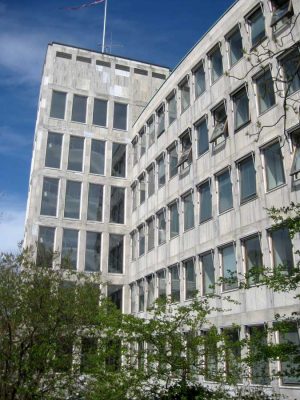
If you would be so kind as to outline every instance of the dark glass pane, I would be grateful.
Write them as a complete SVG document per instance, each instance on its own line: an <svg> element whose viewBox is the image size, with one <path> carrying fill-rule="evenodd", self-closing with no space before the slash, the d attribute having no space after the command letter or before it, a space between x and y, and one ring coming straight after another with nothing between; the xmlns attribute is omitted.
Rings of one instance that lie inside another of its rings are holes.
<svg viewBox="0 0 300 400"><path fill-rule="evenodd" d="M107 101L98 99L95 98L94 101L93 120L93 124L95 125L102 126L106 126L107 120Z"/></svg>
<svg viewBox="0 0 300 400"><path fill-rule="evenodd" d="M66 97L66 93L54 91L52 93L52 97L50 113L50 117L61 119L64 119L65 113Z"/></svg>
<svg viewBox="0 0 300 400"><path fill-rule="evenodd" d="M62 135L57 133L49 132L48 135L46 152L45 165L46 167L55 168L60 168L61 158L62 139Z"/></svg>

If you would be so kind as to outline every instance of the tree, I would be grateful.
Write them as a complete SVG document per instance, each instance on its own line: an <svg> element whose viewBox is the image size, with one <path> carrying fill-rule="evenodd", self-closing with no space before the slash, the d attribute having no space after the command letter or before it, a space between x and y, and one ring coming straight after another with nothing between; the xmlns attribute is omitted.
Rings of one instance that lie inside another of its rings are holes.
<svg viewBox="0 0 300 400"><path fill-rule="evenodd" d="M0 266L0 400L44 400L65 399L108 400L133 399L150 400L163 399L238 399L243 397L236 391L228 392L228 383L233 384L237 381L237 368L233 369L232 355L237 356L236 344L226 338L231 333L221 334L209 323L210 314L219 309L210 305L213 294L204 299L194 298L188 305L180 306L167 301L158 301L149 312L150 318L145 319L123 314L109 301L100 295L99 288L102 284L99 275L88 276L73 271L49 268L48 255L45 263L35 264L29 252L25 251L18 256L2 256ZM217 383L212 388L198 378L200 374ZM231 374L225 375L222 365L230 365ZM244 397L250 399L257 397Z"/></svg>

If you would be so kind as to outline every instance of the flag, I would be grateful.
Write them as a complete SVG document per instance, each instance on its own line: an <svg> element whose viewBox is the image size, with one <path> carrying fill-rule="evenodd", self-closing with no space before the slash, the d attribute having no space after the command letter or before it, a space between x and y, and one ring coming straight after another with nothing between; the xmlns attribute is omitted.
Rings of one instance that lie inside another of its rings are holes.
<svg viewBox="0 0 300 400"><path fill-rule="evenodd" d="M90 7L101 3L105 1L106 0L94 0L94 1L77 6L71 7L65 7L62 9L67 10L78 10L78 9Z"/></svg>

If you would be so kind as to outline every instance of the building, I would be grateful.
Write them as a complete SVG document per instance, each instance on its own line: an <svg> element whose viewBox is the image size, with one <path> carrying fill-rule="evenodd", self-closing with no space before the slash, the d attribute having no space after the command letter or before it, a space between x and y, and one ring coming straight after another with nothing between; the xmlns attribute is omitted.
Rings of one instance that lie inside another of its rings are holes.
<svg viewBox="0 0 300 400"><path fill-rule="evenodd" d="M157 297L168 294L174 301L187 302L197 289L201 296L211 290L210 286L221 277L238 277L218 288L221 296L229 295L238 302L230 311L212 314L212 319L221 330L236 324L242 326L232 334L242 337L265 324L272 324L276 315L300 310L292 294L274 294L263 286L239 289L238 280L256 265L276 266L282 262L292 267L297 261L293 250L299 248L299 237L295 238L292 243L286 230L273 231L266 209L300 201L299 188L299 123L297 113L289 106L286 118L282 118L283 106L284 80L289 79L288 99L299 101L300 78L295 72L299 68L300 4L297 0L265 0L261 2L238 0L209 30L171 73L168 68L55 43L49 45L43 73L34 145L26 223L25 246L42 244L61 253L58 264L66 262L79 271L101 271L104 279L109 281L108 293L124 311L147 315L147 309ZM299 379L282 379L272 383L280 393L300 397ZM296 327L290 336L299 342L299 331ZM269 368L280 369L278 362ZM266 54L258 61L257 54ZM286 135L282 122L286 120Z"/></svg>

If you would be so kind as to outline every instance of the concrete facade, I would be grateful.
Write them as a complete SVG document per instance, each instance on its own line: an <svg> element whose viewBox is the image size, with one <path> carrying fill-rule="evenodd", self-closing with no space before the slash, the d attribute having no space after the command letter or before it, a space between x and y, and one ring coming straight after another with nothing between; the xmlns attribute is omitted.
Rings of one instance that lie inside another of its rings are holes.
<svg viewBox="0 0 300 400"><path fill-rule="evenodd" d="M61 251L63 228L78 230L77 269L83 272L87 231L101 232L101 261L99 267L106 281L123 287L122 311L147 316L147 306L164 291L181 302L189 301L189 290L197 290L200 295L205 295L211 283L226 275L226 253L231 260L231 270L241 281L253 264L253 250L262 254L262 264L273 268L280 259L296 264L295 250L299 248L299 236L290 242L283 231L280 237L270 231L272 223L265 209L299 202L299 174L293 174L293 160L300 146L295 138L299 130L297 113L289 110L286 121L288 134L284 135L282 119L276 123L283 110L281 92L283 83L272 82L268 77L286 74L286 60L291 48L300 38L300 25L296 18L300 12L300 5L298 1L287 2L294 10L274 25L274 1L252 1L240 0L235 3L185 57L170 75L166 68L57 44L49 45L44 67L34 145L24 245L35 245L39 236L39 226L55 227L54 250ZM221 297L229 295L238 302L228 311L212 315L212 321L221 329L237 324L241 326L240 337L245 337L252 326L271 325L276 315L300 310L292 294L276 294L262 286L239 290L237 285L216 289L221 296L218 306L227 308ZM57 216L40 216L43 181L44 176L59 179ZM88 183L102 184L104 188L103 217L101 222L87 221ZM66 180L81 182L80 218L63 218ZM124 235L123 258L123 274L108 273L109 234ZM45 168L45 158L48 131L63 134L61 168ZM112 186L125 188L125 224L110 223L110 192ZM67 167L70 135L85 138L82 172L69 171ZM105 172L102 176L89 173L91 138L105 141ZM125 178L111 176L112 143L123 143L127 145ZM67 92L66 112L63 120L49 117L52 91ZM86 123L71 122L72 99L74 94L88 97ZM94 97L108 101L107 123L105 127L94 126L92 113ZM128 130L113 129L114 102L128 104L127 123ZM300 397L299 385L278 380L271 383L276 390L293 398ZM264 46L277 54L252 68L244 51L264 53ZM254 27L258 18L263 21L264 30L257 39ZM297 80L292 96L299 101L300 85ZM171 212L176 203L178 211L178 221ZM267 96L262 95L262 87L269 87ZM270 126L257 135L260 126ZM294 20L293 35L288 34ZM276 363L269 368L281 368ZM91 59L83 61L77 56Z"/></svg>

